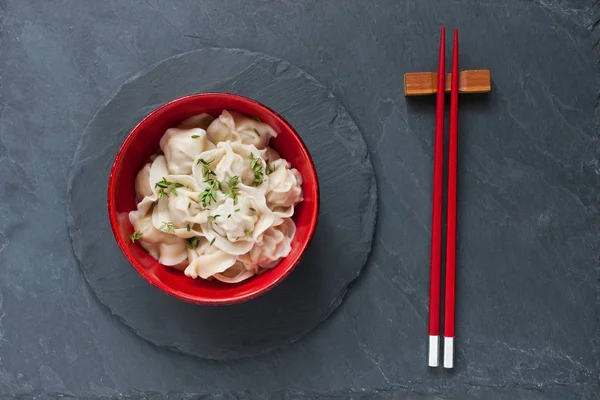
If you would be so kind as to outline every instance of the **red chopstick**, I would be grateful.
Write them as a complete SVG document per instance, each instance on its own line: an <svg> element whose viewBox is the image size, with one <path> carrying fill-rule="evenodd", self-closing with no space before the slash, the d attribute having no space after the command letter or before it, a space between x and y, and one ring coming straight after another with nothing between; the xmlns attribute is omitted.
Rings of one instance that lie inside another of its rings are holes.
<svg viewBox="0 0 600 400"><path fill-rule="evenodd" d="M436 125L434 143L434 162L432 222L430 278L429 330L429 367L435 367L439 365L440 308L441 298L441 249L442 220L443 152L444 120L445 75L445 26L441 30L437 81Z"/></svg>
<svg viewBox="0 0 600 400"><path fill-rule="evenodd" d="M450 123L449 148L447 221L446 265L444 331L444 355L443 364L444 368L453 368L455 327L455 297L456 255L456 251L457 179L458 122L458 89L459 77L458 54L458 30L454 29L454 37L452 63L451 88Z"/></svg>

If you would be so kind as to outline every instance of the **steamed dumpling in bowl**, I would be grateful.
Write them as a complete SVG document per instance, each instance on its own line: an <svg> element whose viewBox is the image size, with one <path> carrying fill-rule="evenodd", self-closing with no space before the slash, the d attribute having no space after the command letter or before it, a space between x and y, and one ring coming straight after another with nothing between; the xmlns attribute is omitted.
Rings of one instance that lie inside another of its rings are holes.
<svg viewBox="0 0 600 400"><path fill-rule="evenodd" d="M256 175L251 167L253 159L261 160L260 162L264 163L263 159L266 151L257 149L254 145L245 145L239 142L219 142L215 148L198 154L197 159L202 161L196 163L193 169L193 175L198 182L204 182L207 178L204 173L204 166L208 166L216 175L216 179L220 182L226 182L235 177L245 185L252 185Z"/></svg>
<svg viewBox="0 0 600 400"><path fill-rule="evenodd" d="M206 113L202 113L188 118L182 122L176 127L179 129L185 129L200 128L204 130L208 129L209 125L214 121L214 118L210 115Z"/></svg>
<svg viewBox="0 0 600 400"><path fill-rule="evenodd" d="M215 145L207 139L207 135L205 130L200 128L185 129L171 128L166 131L160 141L160 147L167 161L169 173L177 175L187 174L191 174L193 164L197 155L202 152L215 147Z"/></svg>
<svg viewBox="0 0 600 400"><path fill-rule="evenodd" d="M141 234L140 242L144 248L152 257L156 259L162 264L168 266L173 266L181 263L187 258L186 243L184 239L169 234L161 230L156 228L152 222L152 215L144 215L138 217L130 218L132 224L136 232Z"/></svg>
<svg viewBox="0 0 600 400"><path fill-rule="evenodd" d="M259 268L271 268L276 261L285 256L291 251L291 240L295 233L295 225L291 219L284 219L282 223L276 226L272 226L267 229L262 237L260 242L255 246L246 254L239 258L248 270L258 270Z"/></svg>
<svg viewBox="0 0 600 400"><path fill-rule="evenodd" d="M290 218L294 212L294 206L302 201L302 188L301 190L302 179L300 174L296 169L292 169L290 164L284 159L278 159L270 164L271 172L269 176L268 187L266 194L266 199L267 203L277 219L277 223L281 223L286 218Z"/></svg>
<svg viewBox="0 0 600 400"><path fill-rule="evenodd" d="M213 245L231 254L242 255L250 251L254 246L256 242L262 240L262 235L274 222L273 214L266 204L264 197L259 190L250 187L242 186L239 193L236 197L237 201L231 198L225 200L212 211L208 221L202 225L204 236L215 240Z"/></svg>
<svg viewBox="0 0 600 400"><path fill-rule="evenodd" d="M238 261L232 266L226 270L221 273L215 274L214 276L217 280L228 283L237 283L249 278L258 273L253 270L246 268L243 263Z"/></svg>
<svg viewBox="0 0 600 400"><path fill-rule="evenodd" d="M228 141L254 145L257 149L264 149L267 145L270 139L277 136L276 132L267 124L250 117L237 112L224 110L220 116L211 123L207 130L208 138L214 143Z"/></svg>
<svg viewBox="0 0 600 400"><path fill-rule="evenodd" d="M236 260L235 256L227 253L213 246L205 239L199 239L202 243L195 249L189 250L189 264L185 270L185 275L195 279L198 277L205 279L207 279L215 275L224 272L235 264Z"/></svg>

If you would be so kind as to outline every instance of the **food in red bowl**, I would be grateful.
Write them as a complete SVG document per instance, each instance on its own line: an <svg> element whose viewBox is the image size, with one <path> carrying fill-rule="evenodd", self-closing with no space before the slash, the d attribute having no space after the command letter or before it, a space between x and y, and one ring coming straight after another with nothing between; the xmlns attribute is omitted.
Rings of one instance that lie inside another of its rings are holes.
<svg viewBox="0 0 600 400"><path fill-rule="evenodd" d="M131 131L116 156L109 179L108 192L108 212L115 239L128 260L149 283L180 299L199 304L230 304L248 300L272 288L290 273L306 250L315 231L319 209L319 190L316 171L309 153L297 132L278 114L256 101L237 95L222 93L208 93L187 96L171 101L152 112Z"/></svg>

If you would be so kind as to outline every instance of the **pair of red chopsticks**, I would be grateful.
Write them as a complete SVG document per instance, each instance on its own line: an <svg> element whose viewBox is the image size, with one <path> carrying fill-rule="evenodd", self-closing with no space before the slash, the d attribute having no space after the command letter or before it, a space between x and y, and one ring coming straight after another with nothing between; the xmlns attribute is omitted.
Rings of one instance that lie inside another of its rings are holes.
<svg viewBox="0 0 600 400"><path fill-rule="evenodd" d="M438 68L436 121L434 155L434 163L432 229L429 325L429 366L434 367L439 366L439 350L441 294L441 267L442 235L443 153L444 118L445 82L445 26L441 30L439 61ZM458 106L458 87L459 79L458 56L458 30L454 29L454 35L451 82L451 102L449 148L448 177L446 265L445 284L444 337L444 348L443 367L453 369L455 325L455 285L456 263L456 198L457 164Z"/></svg>

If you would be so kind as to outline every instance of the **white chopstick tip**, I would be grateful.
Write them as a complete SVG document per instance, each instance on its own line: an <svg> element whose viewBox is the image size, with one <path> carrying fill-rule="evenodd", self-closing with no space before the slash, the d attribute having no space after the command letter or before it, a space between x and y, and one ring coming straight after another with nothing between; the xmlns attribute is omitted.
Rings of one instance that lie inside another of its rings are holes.
<svg viewBox="0 0 600 400"><path fill-rule="evenodd" d="M444 337L444 344L443 367L446 368L453 368L454 348L454 338L452 337Z"/></svg>
<svg viewBox="0 0 600 400"><path fill-rule="evenodd" d="M439 336L434 336L430 335L429 338L429 364L428 362L429 367L438 367L439 365Z"/></svg>

